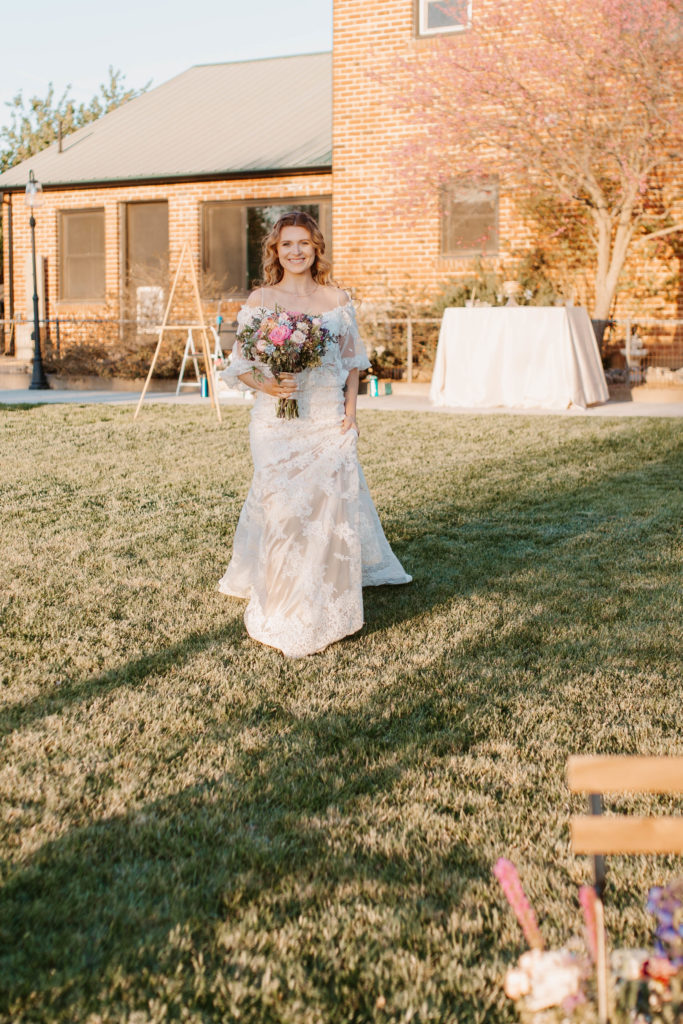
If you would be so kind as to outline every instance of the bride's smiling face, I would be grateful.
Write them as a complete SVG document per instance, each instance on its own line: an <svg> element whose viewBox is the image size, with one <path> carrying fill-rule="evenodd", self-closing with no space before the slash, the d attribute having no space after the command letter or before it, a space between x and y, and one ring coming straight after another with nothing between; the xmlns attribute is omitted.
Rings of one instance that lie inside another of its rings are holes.
<svg viewBox="0 0 683 1024"><path fill-rule="evenodd" d="M277 253L280 263L284 270L297 275L309 271L315 260L316 252L310 234L306 228L295 226L285 226L281 231L277 246Z"/></svg>

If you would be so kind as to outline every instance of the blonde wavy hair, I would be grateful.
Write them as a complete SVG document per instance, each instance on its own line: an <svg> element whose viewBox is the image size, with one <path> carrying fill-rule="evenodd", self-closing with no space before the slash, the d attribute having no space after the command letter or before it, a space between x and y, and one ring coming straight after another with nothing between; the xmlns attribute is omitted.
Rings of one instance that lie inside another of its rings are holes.
<svg viewBox="0 0 683 1024"><path fill-rule="evenodd" d="M325 256L325 240L316 220L304 211L292 211L280 217L264 240L262 251L262 286L275 286L283 279L284 273L277 254L277 248L283 228L290 226L302 227L309 232L315 252L315 258L311 268L311 274L315 282L321 285L334 284L331 274L331 263Z"/></svg>

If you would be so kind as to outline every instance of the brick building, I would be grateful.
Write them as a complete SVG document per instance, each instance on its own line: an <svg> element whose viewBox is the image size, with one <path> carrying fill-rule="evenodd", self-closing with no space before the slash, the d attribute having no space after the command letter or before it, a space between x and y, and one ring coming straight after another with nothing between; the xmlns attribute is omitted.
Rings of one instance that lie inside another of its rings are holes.
<svg viewBox="0 0 683 1024"><path fill-rule="evenodd" d="M3 280L5 317L31 319L30 238L23 193L30 168L44 187L44 205L37 215L36 238L45 318L87 317L111 321L153 316L186 239L203 274L203 297L231 314L258 273L260 239L283 209L302 206L318 216L333 253L335 278L361 298L384 306L403 297L414 302L432 294L445 279L471 273L475 257L503 258L530 238L510 196L498 184L461 193L447 207L437 202L413 224L399 211L400 169L393 154L404 127L374 69L383 62L429 49L435 36L451 35L454 45L466 45L473 4L485 0L467 0L447 8L438 0L335 0L333 53L195 67L84 128L1 175L4 252ZM672 277L672 265L651 260L646 271L650 282ZM651 311L675 316L677 302L664 300L661 292ZM635 262L626 268L625 278L639 281L643 268ZM16 333L20 347L28 345L29 323ZM625 310L630 302L628 292L619 300Z"/></svg>
<svg viewBox="0 0 683 1024"><path fill-rule="evenodd" d="M245 294L258 271L258 246L264 230L281 209L296 204L312 211L328 231L331 223L331 55L318 55L195 67L83 128L0 176L3 199L5 316L28 321L32 316L29 218L23 195L30 168L43 187L43 204L36 214L36 247L39 258L41 317L60 318L67 333L70 317L107 321L96 330L111 338L117 320L135 321L162 295L185 242L189 241L197 265L202 269L204 295L210 300L227 299L229 304ZM28 353L30 325L17 326L17 349ZM300 98L296 112L286 100L283 81Z"/></svg>

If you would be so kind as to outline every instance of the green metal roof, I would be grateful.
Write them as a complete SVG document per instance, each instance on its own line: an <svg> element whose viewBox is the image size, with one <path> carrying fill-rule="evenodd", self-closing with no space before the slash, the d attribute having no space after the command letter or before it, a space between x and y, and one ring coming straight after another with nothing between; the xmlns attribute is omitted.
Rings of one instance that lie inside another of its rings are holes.
<svg viewBox="0 0 683 1024"><path fill-rule="evenodd" d="M0 175L0 190L25 186L30 168L43 185L76 185L143 180L244 175L332 166L332 59L330 53L313 54L194 67L64 138L61 154L56 143Z"/></svg>

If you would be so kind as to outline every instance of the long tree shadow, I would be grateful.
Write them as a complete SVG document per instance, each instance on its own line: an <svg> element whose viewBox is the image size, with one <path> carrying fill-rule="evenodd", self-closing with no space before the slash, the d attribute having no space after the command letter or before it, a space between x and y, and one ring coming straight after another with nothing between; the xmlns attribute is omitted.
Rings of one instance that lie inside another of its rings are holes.
<svg viewBox="0 0 683 1024"><path fill-rule="evenodd" d="M362 924L348 939L356 957L379 955L385 943L395 943L413 957L430 957L425 928L447 934L446 921L470 885L490 875L490 864L473 842L450 842L435 850L415 835L399 842L401 827L387 826L388 842L369 842L360 827L363 798L391 804L405 774L436 753L465 753L476 737L476 714L449 715L446 694L415 690L411 697L403 680L392 689L380 691L359 710L294 719L281 708L268 740L256 750L242 751L229 771L118 817L77 827L42 847L15 869L5 865L0 901L0 1015L19 1006L49 1002L53 1019L82 1019L97 1008L98 995L117 978L124 987L169 965L169 934L179 926L198 936L206 969L260 991L264 956L248 963L238 947L217 952L216 935L226 923L238 932L244 915L252 922L239 942L246 942L250 928L259 930L260 949L275 973L285 978L290 965L275 936L303 919L314 920L323 906L346 902L345 891L383 905L384 930L375 937L375 953L369 953ZM371 1020L375 996L353 981L354 967L340 967L324 954L326 938L314 928L303 970L330 1020ZM184 990L182 1000L197 1000L214 1021L225 1019L218 994L203 1001ZM489 954L497 939L485 926L472 945L475 960ZM339 1001L342 981L354 991L355 1007ZM457 1021L458 993L446 992L443 999ZM256 999L248 1020L270 1019ZM249 719L233 716L229 731L237 735ZM386 711L400 697L403 709L388 721ZM226 729L213 722L216 739L226 741ZM354 909L350 910L348 927L353 929Z"/></svg>
<svg viewBox="0 0 683 1024"><path fill-rule="evenodd" d="M241 617L234 617L218 628L206 631L192 631L179 642L159 649L146 652L105 672L77 681L66 682L59 687L38 695L25 702L16 702L6 707L0 714L0 738L16 729L28 726L49 715L60 714L76 703L106 694L122 687L135 687L141 685L149 676L162 673L172 667L184 663L216 645L238 640L242 637L243 629Z"/></svg>
<svg viewBox="0 0 683 1024"><path fill-rule="evenodd" d="M635 553L639 542L649 538L641 536L646 528L633 521L634 512L643 513L642 472L668 489L680 470L681 457L673 453L669 460L662 460L622 473L602 476L580 487L563 489L548 499L536 500L533 481L526 489L520 487L506 503L486 501L486 507L473 517L470 509L456 511L456 504L431 506L425 501L413 523L393 545L410 572L412 553L419 553L422 564L427 553L429 569L417 574L413 584L399 587L369 587L364 590L366 621L364 636L413 620L459 597L491 594L521 568L538 576L566 569L568 546L591 529L608 526L613 546L613 565L622 564L627 541ZM195 631L175 645L143 653L120 666L80 681L74 681L24 702L13 703L0 712L0 737L52 714L59 714L75 703L126 686L139 686L146 678L192 658L217 644L238 643L246 637L240 612L223 625L207 632ZM646 508L655 514L660 508L660 488L654 485L648 492ZM529 594L534 594L533 577L528 584Z"/></svg>

